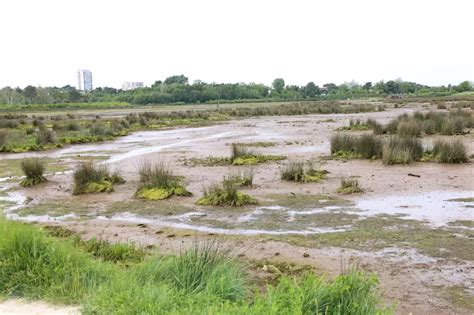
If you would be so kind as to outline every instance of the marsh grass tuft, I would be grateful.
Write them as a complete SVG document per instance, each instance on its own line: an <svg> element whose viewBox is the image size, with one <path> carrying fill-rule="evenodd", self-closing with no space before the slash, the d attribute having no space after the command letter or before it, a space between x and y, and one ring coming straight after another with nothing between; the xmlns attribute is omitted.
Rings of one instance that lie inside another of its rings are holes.
<svg viewBox="0 0 474 315"><path fill-rule="evenodd" d="M388 165L397 164L408 164L414 161L418 161L422 158L423 154L423 147L419 139L415 137L401 137L395 136L390 138L388 143L384 146L382 159L383 163Z"/></svg>
<svg viewBox="0 0 474 315"><path fill-rule="evenodd" d="M247 205L256 204L257 200L250 196L239 191L237 183L231 179L229 181L229 176L224 178L221 184L215 184L204 190L203 196L196 202L200 205L225 206L238 207Z"/></svg>
<svg viewBox="0 0 474 315"><path fill-rule="evenodd" d="M162 161L153 163L147 161L140 163L139 167L140 183L135 195L138 198L152 200L159 200L166 199L174 195L179 196L189 196L192 194L181 184L181 179L172 172L171 168Z"/></svg>
<svg viewBox="0 0 474 315"><path fill-rule="evenodd" d="M370 134L366 134L359 136L354 136L349 134L343 133L336 133L331 139L331 154L335 156L343 157L348 158L362 158L369 159L380 158L382 155L382 151L383 143L381 137Z"/></svg>
<svg viewBox="0 0 474 315"><path fill-rule="evenodd" d="M74 182L73 189L73 195L92 193L113 192L113 184L120 184L124 182L124 179L119 174L117 170L111 175L107 167L97 165L92 161L83 161L76 165L73 175Z"/></svg>
<svg viewBox="0 0 474 315"><path fill-rule="evenodd" d="M21 186L26 187L32 186L48 181L44 176L45 166L45 162L37 158L33 158L31 159L26 159L21 162L21 168L26 177L20 183Z"/></svg>
<svg viewBox="0 0 474 315"><path fill-rule="evenodd" d="M285 168L281 171L281 179L289 181L293 181L306 183L311 182L318 182L325 178L328 171L324 170L320 170L315 168L313 163L310 162L306 163L299 161L294 161L287 164Z"/></svg>
<svg viewBox="0 0 474 315"><path fill-rule="evenodd" d="M452 141L446 141L438 140L434 142L432 153L439 162L444 163L464 163L468 162L467 149L463 142L459 139Z"/></svg>
<svg viewBox="0 0 474 315"><path fill-rule="evenodd" d="M340 187L337 190L338 193L344 194L348 194L359 193L363 192L363 189L361 188L357 179L349 178L342 178Z"/></svg>
<svg viewBox="0 0 474 315"><path fill-rule="evenodd" d="M249 169L244 171L230 174L231 175L224 176L224 181L229 181L234 182L237 186L244 187L252 187L253 183L254 176L254 172L253 169Z"/></svg>

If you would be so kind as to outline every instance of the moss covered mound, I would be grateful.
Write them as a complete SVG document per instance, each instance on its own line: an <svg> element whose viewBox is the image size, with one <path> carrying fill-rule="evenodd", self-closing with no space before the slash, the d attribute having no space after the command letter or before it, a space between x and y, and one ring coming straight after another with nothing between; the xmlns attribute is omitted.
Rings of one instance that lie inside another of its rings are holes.
<svg viewBox="0 0 474 315"><path fill-rule="evenodd" d="M180 185L175 187L170 188L148 187L143 187L137 190L135 195L137 198L151 200L163 200L169 198L174 195L179 196L189 196L192 194Z"/></svg>
<svg viewBox="0 0 474 315"><path fill-rule="evenodd" d="M113 183L107 180L100 180L102 181L94 182L90 182L85 185L82 189L81 194L98 193L104 193L104 192L108 193L113 191Z"/></svg>
<svg viewBox="0 0 474 315"><path fill-rule="evenodd" d="M238 157L232 160L232 165L253 165L267 162L272 161L277 161L285 159L285 157L283 156L267 155L246 155L248 156L244 156Z"/></svg>
<svg viewBox="0 0 474 315"><path fill-rule="evenodd" d="M40 184L41 183L47 182L47 180L44 176L40 175L42 176L36 176L32 178L26 178L21 181L20 184L23 187L28 187Z"/></svg>

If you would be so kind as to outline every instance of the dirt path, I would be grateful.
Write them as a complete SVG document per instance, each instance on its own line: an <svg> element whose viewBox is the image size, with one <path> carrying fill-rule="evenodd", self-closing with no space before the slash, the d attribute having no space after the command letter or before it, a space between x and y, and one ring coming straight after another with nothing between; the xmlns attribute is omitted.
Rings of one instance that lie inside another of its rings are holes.
<svg viewBox="0 0 474 315"><path fill-rule="evenodd" d="M0 314L5 315L79 315L80 313L77 307L65 306L61 306L51 305L43 302L35 301L35 302L19 300L9 300L0 302Z"/></svg>

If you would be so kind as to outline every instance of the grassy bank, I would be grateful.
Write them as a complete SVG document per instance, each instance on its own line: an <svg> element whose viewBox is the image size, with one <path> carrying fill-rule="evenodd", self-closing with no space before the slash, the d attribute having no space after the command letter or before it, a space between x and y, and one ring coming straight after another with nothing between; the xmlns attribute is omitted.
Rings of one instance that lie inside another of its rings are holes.
<svg viewBox="0 0 474 315"><path fill-rule="evenodd" d="M31 225L0 219L0 266L0 295L4 297L25 297L69 304L74 303L82 305L83 314L296 314L386 314L391 312L385 308L377 292L377 278L354 270L339 276L334 281L326 281L310 273L300 277L281 276L276 284L261 288L256 287L244 265L219 244L197 244L176 256L151 255L142 261L143 255L138 255L128 246L123 248L116 245L94 241L92 245L75 240L72 236L55 231L52 235ZM116 252L132 253L135 259L125 265L106 258Z"/></svg>

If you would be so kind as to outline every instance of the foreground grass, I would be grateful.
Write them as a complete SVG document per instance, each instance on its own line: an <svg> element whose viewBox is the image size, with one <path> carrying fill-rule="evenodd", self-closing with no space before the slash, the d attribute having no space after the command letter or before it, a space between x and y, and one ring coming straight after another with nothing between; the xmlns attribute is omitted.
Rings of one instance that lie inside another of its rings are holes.
<svg viewBox="0 0 474 315"><path fill-rule="evenodd" d="M227 251L217 244L197 245L177 256L153 256L142 262L123 267L96 258L70 240L53 238L34 226L0 219L0 266L0 295L4 297L24 297L55 302L81 304L83 314L271 314L388 314L392 311L384 307L376 290L377 280L376 276L354 271L338 276L335 280L328 282L310 273L300 278L281 277L275 286L269 285L262 294L252 286L241 264Z"/></svg>

